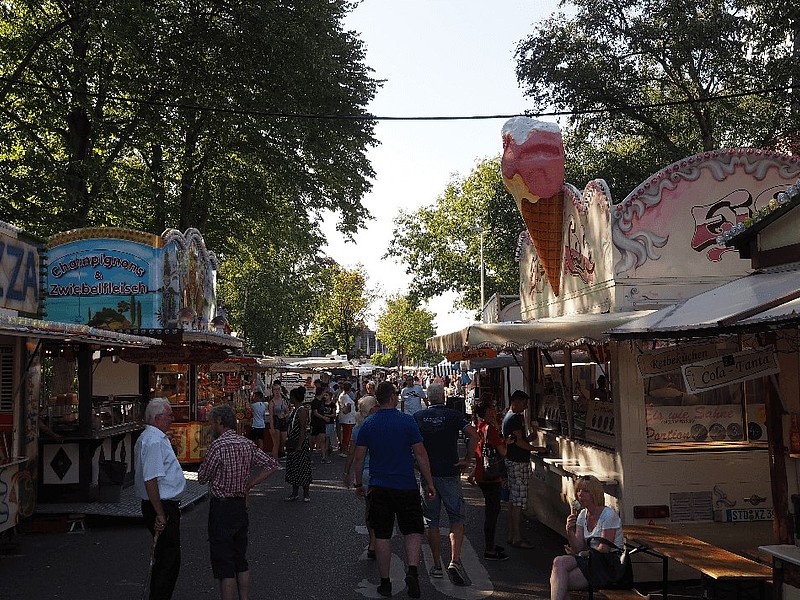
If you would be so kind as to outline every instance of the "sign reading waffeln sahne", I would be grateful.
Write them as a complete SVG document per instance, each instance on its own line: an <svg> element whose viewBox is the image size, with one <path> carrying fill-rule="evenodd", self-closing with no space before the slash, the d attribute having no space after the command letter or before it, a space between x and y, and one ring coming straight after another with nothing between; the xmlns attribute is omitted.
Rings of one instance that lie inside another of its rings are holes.
<svg viewBox="0 0 800 600"><path fill-rule="evenodd" d="M776 353L773 347L769 346L764 348L732 354L692 364L682 366L683 376L688 392L693 393L703 392L777 373L779 372Z"/></svg>

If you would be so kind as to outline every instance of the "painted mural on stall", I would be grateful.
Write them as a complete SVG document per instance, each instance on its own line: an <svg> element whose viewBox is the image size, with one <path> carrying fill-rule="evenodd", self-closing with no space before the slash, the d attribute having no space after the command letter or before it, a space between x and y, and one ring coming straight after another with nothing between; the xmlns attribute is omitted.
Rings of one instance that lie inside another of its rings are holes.
<svg viewBox="0 0 800 600"><path fill-rule="evenodd" d="M217 261L213 253L207 250L201 234L195 229L189 229L185 233L172 229L159 236L118 228L93 228L70 231L51 237L48 242L45 311L47 320L75 323L111 330L173 328L178 325L181 309L190 308L192 327L200 328L207 326L216 308L215 292Z"/></svg>
<svg viewBox="0 0 800 600"><path fill-rule="evenodd" d="M732 149L699 154L677 162L653 175L620 203L614 204L604 180L591 181L582 193L569 184L563 184L564 193L559 292L555 293L528 231L521 233L516 255L520 261L520 293L523 320L559 315L661 307L749 273L751 264L718 240L721 234L775 202L776 196L800 177L800 161L796 157L755 149Z"/></svg>

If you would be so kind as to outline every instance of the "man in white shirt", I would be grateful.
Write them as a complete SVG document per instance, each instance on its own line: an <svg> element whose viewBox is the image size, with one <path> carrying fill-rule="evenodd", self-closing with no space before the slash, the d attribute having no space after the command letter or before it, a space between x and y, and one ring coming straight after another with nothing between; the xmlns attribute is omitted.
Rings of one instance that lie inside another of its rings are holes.
<svg viewBox="0 0 800 600"><path fill-rule="evenodd" d="M347 457L347 450L349 449L352 431L356 422L356 410L355 403L351 395L351 384L345 381L342 385L342 392L339 396L338 401L338 421L341 427L340 456Z"/></svg>
<svg viewBox="0 0 800 600"><path fill-rule="evenodd" d="M167 600L171 598L179 573L181 560L180 537L180 514L179 499L184 490L186 481L174 451L166 434L173 421L172 409L167 398L154 398L148 403L145 413L145 429L139 437L134 448L135 489L141 501L141 508L145 523L151 533L157 538L151 575L149 599L154 600Z"/></svg>
<svg viewBox="0 0 800 600"><path fill-rule="evenodd" d="M406 376L406 386L401 390L400 397L401 401L400 404L402 412L412 415L423 409L423 401L424 407L428 407L427 397L426 393L419 384L416 383L413 374Z"/></svg>

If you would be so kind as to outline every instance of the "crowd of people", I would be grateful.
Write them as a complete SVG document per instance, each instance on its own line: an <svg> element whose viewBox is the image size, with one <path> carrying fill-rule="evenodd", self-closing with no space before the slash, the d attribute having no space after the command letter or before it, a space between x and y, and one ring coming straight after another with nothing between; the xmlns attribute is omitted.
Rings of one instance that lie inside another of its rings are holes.
<svg viewBox="0 0 800 600"><path fill-rule="evenodd" d="M213 439L197 478L208 485L211 498L208 526L212 572L219 581L223 600L248 597L250 581L247 559L247 494L252 487L281 469L278 463L285 461L284 477L291 490L285 500L311 502L312 456L316 451L322 464L330 463L336 454L345 459L341 482L366 501L364 518L369 532L368 558L376 560L380 581L376 593L387 597L393 595L390 577L391 538L396 524L404 538L407 566L405 581L409 597L420 598L418 569L423 538L427 538L433 560L427 573L433 578L447 577L457 586L472 584L461 560L466 514L461 478L479 487L484 498L483 555L488 562L509 559L504 546L497 544L497 524L504 498L508 503L507 543L517 549L533 549L535 544L521 536L521 522L527 499L532 453L548 451L535 443L536 432L529 433L524 415L530 397L520 389L511 394L505 415L492 393L484 390L468 412L447 406L446 397L465 393L462 377L426 379L410 374L401 381L313 381L314 400L307 404L305 385L286 391L278 379L272 382L268 400L258 390L252 397L251 439L236 434L236 417L230 405L216 406L207 417ZM171 598L180 565L180 523L179 498L186 481L166 435L172 422L170 405L165 399L151 399L145 414L147 425L135 448L136 487L147 526L154 537L150 589L150 598ZM618 552L622 545L622 526L616 511L604 506L602 485L587 478L576 485L576 501L581 507L567 518L567 554L554 560L551 577L551 598L566 599L569 590L588 588L592 579L589 551ZM449 560L443 560L439 523L443 508L449 524ZM263 446L267 433L272 443L269 454Z"/></svg>

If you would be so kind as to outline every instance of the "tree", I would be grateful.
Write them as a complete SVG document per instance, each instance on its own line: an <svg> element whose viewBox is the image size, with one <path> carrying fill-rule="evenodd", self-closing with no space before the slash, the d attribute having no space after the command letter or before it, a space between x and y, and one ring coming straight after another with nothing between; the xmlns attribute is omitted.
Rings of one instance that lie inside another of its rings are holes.
<svg viewBox="0 0 800 600"><path fill-rule="evenodd" d="M412 213L401 212L395 220L394 230L386 256L399 258L406 266L406 271L414 276L409 291L411 301L425 300L449 291L457 291L459 298L458 305L477 310L480 306L480 235L469 228L477 223L485 229L484 240L485 289L487 298L496 293L513 295L519 293L519 268L514 258L514 251L518 235L525 227L512 196L505 189L501 178L499 157L478 162L467 177L454 177L433 206L424 207Z"/></svg>
<svg viewBox="0 0 800 600"><path fill-rule="evenodd" d="M360 331L364 329L370 305L374 297L373 293L366 285L367 277L360 264L353 271L334 264L325 268L320 278L327 283L326 289L319 296L313 321L310 343L316 348L328 350L335 350L343 354L351 354L354 348L355 338Z"/></svg>
<svg viewBox="0 0 800 600"><path fill-rule="evenodd" d="M351 4L343 0L313 0L298 5L279 2L176 2L146 3L136 0L107 3L79 0L72 2L7 2L0 16L0 72L13 74L2 82L0 162L0 193L6 218L40 235L74 227L123 224L159 234L168 225L180 228L197 227L214 243L225 238L230 225L270 220L273 200L290 205L302 225L314 228L314 217L329 209L339 214L343 231L353 232L368 214L359 201L370 187L371 168L364 152L374 142L372 120L334 118L341 115L364 115L378 83L368 76L362 43L340 25ZM291 113L332 118L286 118Z"/></svg>
<svg viewBox="0 0 800 600"><path fill-rule="evenodd" d="M124 226L159 235L166 227L201 229L208 245L224 258L230 285L221 285L234 328L255 335L254 349L284 349L307 329L314 286L303 278L314 270L323 239L318 223L331 210L344 234L353 233L369 216L362 203L373 173L365 151L376 142L366 108L380 84L368 74L363 43L341 23L353 4L347 0L310 0L301 3L198 0L190 3L168 0L163 2L74 0L69 2L14 0L0 7L0 101L0 208L3 218L38 236L88 226ZM268 333L261 334L264 323L257 315L269 315ZM287 318L289 308L302 312L297 318Z"/></svg>
<svg viewBox="0 0 800 600"><path fill-rule="evenodd" d="M390 349L397 356L397 363L399 367L410 364L428 362L432 356L426 347L426 340L436 334L433 322L435 315L428 310L420 308L416 302L409 295L405 296L394 296L387 299L385 310L378 316L376 337Z"/></svg>
<svg viewBox="0 0 800 600"><path fill-rule="evenodd" d="M392 353L387 353L375 352L370 358L370 362L375 365L379 367L390 367L396 365L396 361Z"/></svg>
<svg viewBox="0 0 800 600"><path fill-rule="evenodd" d="M787 92L735 97L740 91L787 87L792 81L786 59L793 54L792 43L785 43L789 30L778 34L774 23L768 28L755 26L763 14L752 2L739 3L728 0L575 0L575 13L555 15L537 26L532 34L520 43L517 50L517 78L533 102L533 112L571 111L566 136L568 179L579 185L598 176L607 180L615 197L625 196L652 173L666 165L697 152L730 146L779 147L798 127L792 117ZM767 47L780 58L765 61L766 54L754 50Z"/></svg>
<svg viewBox="0 0 800 600"><path fill-rule="evenodd" d="M218 285L218 295L225 300L229 320L247 342L246 351L271 355L283 355L305 350L305 335L311 324L312 314L309 307L314 305L321 292L320 275L325 267L312 255L303 255L299 248L290 246L276 247L268 245L252 251L246 246L235 257L223 257Z"/></svg>

